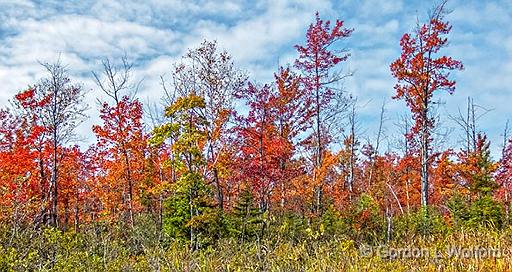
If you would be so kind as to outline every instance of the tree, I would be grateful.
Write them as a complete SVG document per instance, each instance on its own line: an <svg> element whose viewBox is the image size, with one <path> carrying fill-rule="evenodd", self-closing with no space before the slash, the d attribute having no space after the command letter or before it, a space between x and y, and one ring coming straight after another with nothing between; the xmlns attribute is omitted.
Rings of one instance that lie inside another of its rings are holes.
<svg viewBox="0 0 512 272"><path fill-rule="evenodd" d="M345 141L349 147L349 174L347 178L347 182L349 191L349 195L352 200L352 196L354 189L355 174L356 162L357 158L355 153L359 144L356 138L356 104L357 100L352 104L352 108L348 118L349 120L349 127L350 125L349 135L345 137Z"/></svg>
<svg viewBox="0 0 512 272"><path fill-rule="evenodd" d="M143 132L142 116L143 114L141 102L133 97L137 90L137 86L130 83L131 70L131 66L124 57L122 60L122 68L115 68L108 59L103 61L103 80L98 74L93 73L97 85L108 97L112 99L112 105L105 101L101 102L100 117L104 123L101 126L97 125L93 126L93 131L96 135L98 140L98 155L105 156L105 168L116 182L120 178L125 182L122 186L122 202L127 214L127 218L132 227L134 222L133 216L135 192L138 184L142 178L147 138Z"/></svg>
<svg viewBox="0 0 512 272"><path fill-rule="evenodd" d="M366 153L369 162L368 167L369 169L367 186L365 187L369 188L372 183L373 177L374 164L375 164L374 158L375 156L379 156L379 148L381 144L381 139L383 135L384 116L385 112L385 101L384 101L381 108L380 115L379 124L379 128L377 134L375 145L370 144L370 143L365 146L363 146L363 153Z"/></svg>
<svg viewBox="0 0 512 272"><path fill-rule="evenodd" d="M464 132L465 149L468 156L470 152L472 152L476 150L478 130L477 121L489 111L481 106L475 104L473 98L468 97L467 105L467 109L465 115L459 110L458 115L454 117L450 116L450 119L454 120ZM481 114L480 111L484 111Z"/></svg>
<svg viewBox="0 0 512 272"><path fill-rule="evenodd" d="M34 148L35 140L42 131L40 128L32 126L30 120L13 114L8 110L1 109L0 112L0 170L0 222L12 222L13 228L13 233L16 233L20 225L28 223L35 215L37 207L37 199L40 194L37 173L37 153Z"/></svg>
<svg viewBox="0 0 512 272"><path fill-rule="evenodd" d="M59 200L64 210L63 215L62 226L64 230L68 229L72 219L75 230L79 230L80 218L80 206L82 206L81 199L83 197L83 193L85 189L85 182L87 174L85 164L84 155L78 146L72 146L74 147L65 148L61 151L64 155L59 172L61 179L59 186L60 199Z"/></svg>
<svg viewBox="0 0 512 272"><path fill-rule="evenodd" d="M170 213L165 228L172 235L183 237L188 234L191 249L194 250L200 247L203 242L201 238L203 233L208 231L209 223L216 222L210 197L210 187L205 184L201 171L205 163L202 151L205 145L207 133L204 129L206 121L200 112L205 106L204 100L192 92L188 95L180 97L165 110L166 117L171 118L172 122L164 124L155 128L150 142L157 146L162 144L171 137L174 141L172 146L174 157L171 162L180 174L179 178L174 186L175 195L170 199Z"/></svg>
<svg viewBox="0 0 512 272"><path fill-rule="evenodd" d="M277 131L282 143L286 143L285 151L279 159L279 168L281 176L277 185L280 207L284 208L287 197L290 190L291 180L295 177L302 174L301 167L293 157L296 152L296 147L300 134L307 130L307 114L304 114L309 106L305 102L305 89L300 87L300 77L293 72L289 67L286 68L280 67L278 72L274 74L275 85L276 89L274 94L269 101L275 110Z"/></svg>
<svg viewBox="0 0 512 272"><path fill-rule="evenodd" d="M254 192L262 211L266 211L270 206L272 192L283 176L281 163L287 160L291 157L291 143L285 138L281 138L277 126L277 111L272 102L275 98L275 94L272 88L268 85L258 87L250 83L240 98L243 98L249 109L247 116L237 116L238 125L235 129L238 136L238 142L240 153L238 159L238 166L242 170L243 180L250 184Z"/></svg>
<svg viewBox="0 0 512 272"><path fill-rule="evenodd" d="M471 194L471 198L481 198L484 196L492 196L494 191L498 186L494 179L494 174L498 166L496 163L491 160L490 153L490 144L485 135L478 133L476 137L476 143L475 150L470 152L469 154L464 151L459 153L459 175L462 179L461 182L464 186Z"/></svg>
<svg viewBox="0 0 512 272"><path fill-rule="evenodd" d="M495 180L495 174L498 164L492 161L490 155L490 144L485 135L477 132L474 149L468 153L467 150L462 150L458 153L459 160L457 167L457 175L452 179L456 181L459 176L458 185L464 188L455 192L453 197L448 202L453 219L458 223L469 223L470 225L488 224L499 227L503 221L502 218L502 208L500 204L493 199L496 190L499 186Z"/></svg>
<svg viewBox="0 0 512 272"><path fill-rule="evenodd" d="M461 62L446 56L439 56L440 50L448 45L448 40L445 36L451 31L451 25L444 20L446 0L439 4L429 17L427 23L417 26L413 34L406 33L402 37L400 43L402 51L401 56L390 65L391 73L399 82L395 85L396 95L392 98L405 100L412 113L415 124L412 128L411 134L420 136L421 156L421 202L423 207L428 206L429 172L431 131L434 126L434 118L429 114L432 106L432 99L435 92L446 91L451 94L455 89L455 81L449 79L451 70L462 70L463 66Z"/></svg>
<svg viewBox="0 0 512 272"><path fill-rule="evenodd" d="M508 143L504 147L502 157L499 162L499 167L497 170L496 180L499 185L499 195L503 200L505 205L506 210L505 210L507 218L506 219L508 223L509 217L510 202L509 197L512 190L512 138L508 139Z"/></svg>
<svg viewBox="0 0 512 272"><path fill-rule="evenodd" d="M247 77L241 72L235 68L232 58L226 51L219 50L215 41L204 41L198 48L188 51L179 63L176 63L172 76L173 78L174 92L182 96L186 96L192 92L196 95L204 100L205 106L197 111L205 121L206 143L204 152L207 163L207 168L204 176L207 180L215 185L218 206L223 210L224 206L223 185L219 177L219 157L225 148L225 142L223 138L226 131L228 122L231 116L233 109L233 99L235 94L245 85ZM174 93L167 96L174 97Z"/></svg>
<svg viewBox="0 0 512 272"><path fill-rule="evenodd" d="M258 237L263 227L263 221L261 217L261 211L255 207L253 198L252 194L250 190L244 189L240 195L235 207L234 206L233 214L237 225L235 227L235 232L242 242L243 242L253 237Z"/></svg>
<svg viewBox="0 0 512 272"><path fill-rule="evenodd" d="M48 204L50 191L49 190L49 168L51 156L49 130L45 128L41 120L43 117L43 108L49 103L48 99L36 92L36 88L31 87L16 94L12 102L13 112L11 117L15 117L16 122L27 124L27 129L38 133L34 133L33 141L31 146L34 151L37 168L34 172L38 174L33 177L38 179L39 186L40 206L40 214L34 219L37 224L47 224L49 208ZM10 133L12 133L17 129L12 126Z"/></svg>
<svg viewBox="0 0 512 272"><path fill-rule="evenodd" d="M333 84L343 79L347 75L342 75L340 71L332 71L338 64L348 59L349 55L345 53L345 50L333 50L332 47L335 43L350 36L354 29L343 28L344 22L337 19L331 30L330 21L322 21L317 11L315 23L311 24L307 30L305 46L295 45L300 57L295 62L295 66L302 74L301 80L306 92L306 104L312 107L304 112L314 123L313 127L314 135L311 135L311 141L313 141L315 146L314 158L314 166L317 168L321 166L324 149L328 143L328 135L322 135L327 133L330 125L334 124L338 127L340 114L346 105L346 100L342 91L334 87ZM322 188L321 182L315 189L316 212L320 211Z"/></svg>
<svg viewBox="0 0 512 272"><path fill-rule="evenodd" d="M17 99L26 117L43 130L38 140L40 156L39 160L42 186L42 220L46 221L46 215L50 216L48 222L52 226L58 226L58 197L59 169L61 162L66 155L61 152L65 145L76 138L75 130L85 118L85 111L87 107L83 100L85 93L81 85L72 82L65 67L59 60L54 63L44 63L42 64L48 73L48 77L41 79L39 83L32 87L28 90L17 95ZM49 178L48 188L44 188L47 174L45 165L49 165L50 179Z"/></svg>

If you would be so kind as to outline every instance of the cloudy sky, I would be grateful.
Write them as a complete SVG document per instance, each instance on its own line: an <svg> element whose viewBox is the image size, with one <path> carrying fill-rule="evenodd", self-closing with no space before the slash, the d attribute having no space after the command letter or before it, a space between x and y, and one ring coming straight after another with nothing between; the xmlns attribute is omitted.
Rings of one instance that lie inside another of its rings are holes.
<svg viewBox="0 0 512 272"><path fill-rule="evenodd" d="M351 57L343 69L355 70L355 75L344 83L345 89L359 99L360 133L373 138L377 129L381 103L386 100L386 129L388 136L396 132L395 123L399 115L408 112L403 102L392 100L394 81L389 72L389 64L400 55L399 40L403 33L412 29L417 19L424 20L433 1L378 0L304 1L279 0L243 1L201 1L156 0L142 1L98 0L67 1L55 0L32 1L24 0L0 0L0 106L6 105L12 96L45 74L38 61L53 61L60 55L74 77L90 90L87 99L91 107L89 114L92 118L80 128L83 135L90 135L90 125L97 121L97 106L94 101L100 94L92 82L91 71L99 70L102 57L118 58L126 52L135 65L135 78L144 80L138 97L143 101L158 101L162 94L159 77L169 72L172 64L189 48L195 47L204 39L217 40L220 46L232 54L237 65L248 73L253 81L264 82L269 81L278 64L292 62L296 55L293 45L303 42L306 29L314 18L314 12L318 10L323 18L344 20L347 27L355 29L352 37L340 45L350 49ZM452 12L446 17L453 25L449 47L444 52L464 62L465 70L453 74L458 83L455 95L437 96L442 102L437 111L443 116L456 114L458 108L463 110L468 96L472 96L477 104L491 111L479 120L480 129L487 131L493 143L493 152L496 157L499 153L502 131L507 119L512 117L510 106L512 97L512 1L450 0L448 7ZM450 136L451 145L456 145L459 133L456 129ZM456 127L446 116L442 121L445 128Z"/></svg>

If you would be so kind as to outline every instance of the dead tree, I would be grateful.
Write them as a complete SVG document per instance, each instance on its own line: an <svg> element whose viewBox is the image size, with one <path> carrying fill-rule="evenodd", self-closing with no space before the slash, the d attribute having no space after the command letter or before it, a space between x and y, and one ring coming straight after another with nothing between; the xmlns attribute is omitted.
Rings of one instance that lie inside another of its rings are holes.
<svg viewBox="0 0 512 272"><path fill-rule="evenodd" d="M58 196L59 166L63 158L60 149L72 140L76 139L75 129L85 120L85 112L88 105L83 102L85 93L81 85L77 84L71 82L66 67L61 64L60 59L54 63L41 63L48 73L48 77L42 79L36 87L38 93L43 97L47 99L48 103L44 104L41 109L43 126L48 132L51 154L50 165L51 173L48 191L48 197L50 206L49 211L49 224L54 227L58 227Z"/></svg>

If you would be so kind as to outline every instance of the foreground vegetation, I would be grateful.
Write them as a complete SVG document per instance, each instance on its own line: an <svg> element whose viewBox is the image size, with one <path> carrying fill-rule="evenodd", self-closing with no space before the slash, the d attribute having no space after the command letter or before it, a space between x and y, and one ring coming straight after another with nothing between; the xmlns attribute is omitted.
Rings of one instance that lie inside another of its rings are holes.
<svg viewBox="0 0 512 272"><path fill-rule="evenodd" d="M218 230L221 236L206 243L197 249L192 249L186 240L171 237L157 228L156 220L144 215L138 216L134 228L122 224L112 225L98 223L86 225L78 232L74 230L63 231L52 228L44 228L37 230L3 225L1 232L0 257L0 271L222 271L441 271L509 271L512 266L512 228L506 227L500 229L484 224L477 226L450 226L433 211L424 220L421 212L393 219L393 239L388 240L385 224L370 225L371 221L379 221L379 217L368 219L363 225L351 224L349 220L338 217L324 216L322 220L313 221L287 216L262 221L261 227L266 226L266 231L249 232L245 235L228 229L229 220ZM450 248L471 249L499 249L502 255L450 255ZM392 254L390 249L428 249L428 254L410 256ZM369 254L368 248L374 249Z"/></svg>

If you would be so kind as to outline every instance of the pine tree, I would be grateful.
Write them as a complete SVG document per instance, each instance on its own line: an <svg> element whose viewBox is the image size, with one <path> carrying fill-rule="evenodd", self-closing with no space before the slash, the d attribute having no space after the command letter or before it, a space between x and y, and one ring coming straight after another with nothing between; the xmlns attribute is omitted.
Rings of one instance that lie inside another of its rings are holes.
<svg viewBox="0 0 512 272"><path fill-rule="evenodd" d="M235 219L236 224L234 230L233 230L241 240L243 242L254 237L258 237L263 229L263 225L262 214L260 210L254 206L254 199L252 193L248 190L244 190L240 195L233 212Z"/></svg>
<svg viewBox="0 0 512 272"><path fill-rule="evenodd" d="M498 186L494 178L494 173L496 170L498 165L494 162L492 160L490 156L490 144L486 136L482 134L477 135L475 150L469 153L463 152L459 153L459 172L462 179L462 184L468 189L471 194L472 199L477 198L479 199L485 196L491 195L498 187Z"/></svg>
<svg viewBox="0 0 512 272"><path fill-rule="evenodd" d="M201 171L206 163L201 151L206 138L206 133L202 129L206 121L198 112L205 108L205 103L202 98L192 93L178 99L166 109L166 116L174 121L158 127L153 131L152 144L159 145L169 138L174 138L172 147L174 156L170 161L181 175L174 186L174 193L167 205L168 211L167 216L164 220L164 232L176 238L184 238L188 236L192 250L198 249L207 242L204 238L209 238L204 232L209 232L209 224L218 222L215 210L210 186L205 184Z"/></svg>

